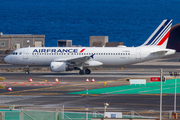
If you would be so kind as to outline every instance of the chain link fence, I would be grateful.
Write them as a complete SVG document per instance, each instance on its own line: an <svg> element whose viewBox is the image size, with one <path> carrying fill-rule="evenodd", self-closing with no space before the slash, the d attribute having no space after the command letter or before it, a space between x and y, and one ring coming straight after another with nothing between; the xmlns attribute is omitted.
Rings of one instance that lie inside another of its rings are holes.
<svg viewBox="0 0 180 120"><path fill-rule="evenodd" d="M104 109L87 109L89 110L82 108L77 109L73 108L63 108L65 107L59 108L38 108L33 107L29 108L25 108L17 110L7 111L8 110L0 112L0 120L90 120L93 118L103 118L104 116ZM108 111L115 112L122 112L123 115L122 118L159 118L159 111L136 111L130 110L132 111L119 110L115 109L117 110L108 109ZM170 120L172 117L173 111L163 111L162 114L162 118L165 119L169 118ZM179 114L180 116L180 111L178 111L177 118Z"/></svg>
<svg viewBox="0 0 180 120"><path fill-rule="evenodd" d="M92 117L97 118L103 118L103 114L99 113L94 113L91 111L85 111L81 110L80 112L64 112L64 107L62 108L36 108L32 107L34 108L25 108L17 110L13 110L0 112L0 120L91 120Z"/></svg>

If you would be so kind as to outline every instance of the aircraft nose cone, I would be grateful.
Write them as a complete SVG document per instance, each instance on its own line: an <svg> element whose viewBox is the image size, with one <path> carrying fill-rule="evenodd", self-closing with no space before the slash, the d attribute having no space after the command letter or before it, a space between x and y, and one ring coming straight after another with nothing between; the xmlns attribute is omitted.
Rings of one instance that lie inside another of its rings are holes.
<svg viewBox="0 0 180 120"><path fill-rule="evenodd" d="M5 62L8 63L9 63L10 59L9 61L9 56L6 56L4 59Z"/></svg>

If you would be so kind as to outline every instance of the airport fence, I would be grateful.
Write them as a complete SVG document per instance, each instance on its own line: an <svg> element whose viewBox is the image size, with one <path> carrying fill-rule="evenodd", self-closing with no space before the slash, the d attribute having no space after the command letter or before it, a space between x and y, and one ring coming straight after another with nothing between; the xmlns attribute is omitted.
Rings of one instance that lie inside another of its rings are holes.
<svg viewBox="0 0 180 120"><path fill-rule="evenodd" d="M93 114L91 111L71 112L64 112L64 110L60 109L44 108L38 109L40 108L33 108L29 109L25 108L26 109L14 110L6 111L2 111L0 115L0 120L91 120L91 118L103 118L104 115L100 113L94 112Z"/></svg>
<svg viewBox="0 0 180 120"><path fill-rule="evenodd" d="M90 120L93 118L102 118L104 117L104 113L103 109L92 109L87 111L84 109L74 109L70 108L66 109L62 108L36 108L32 107L34 108L25 108L17 110L1 110L0 115L0 120ZM159 118L159 111L136 111L130 110L132 111L113 110L113 111L109 109L108 111L115 112L122 112L123 115L122 118ZM173 112L171 111L163 111L162 113L162 117L167 119L167 118L171 119L173 116L172 117ZM180 110L177 115L177 117L180 117Z"/></svg>

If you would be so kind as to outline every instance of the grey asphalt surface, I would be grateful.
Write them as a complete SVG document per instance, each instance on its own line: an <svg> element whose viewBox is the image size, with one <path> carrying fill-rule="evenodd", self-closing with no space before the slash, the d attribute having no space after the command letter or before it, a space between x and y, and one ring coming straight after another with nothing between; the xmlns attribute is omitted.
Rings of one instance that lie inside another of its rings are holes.
<svg viewBox="0 0 180 120"><path fill-rule="evenodd" d="M129 110L152 110L159 111L159 94L139 95L120 95L122 94L114 95L105 94L95 95L90 95L87 98L86 95L70 95L66 93L77 91L81 91L86 89L86 88L90 89L108 87L116 86L125 85L129 84L126 79L133 78L149 78L155 76L159 76L159 68L162 68L164 76L169 77L169 71L180 71L180 67L179 56L175 55L177 56L166 58L160 59L155 61L151 61L146 63L140 63L133 65L125 65L123 70L120 69L121 66L115 67L109 66L111 67L101 67L97 70L93 70L90 75L79 75L77 71L73 71L60 73L44 72L32 72L28 75L26 75L22 72L1 72L0 77L4 77L7 79L3 82L28 82L29 78L33 78L33 82L54 82L55 78L59 78L59 82L69 82L69 84L61 84L53 86L23 86L15 84L11 86L14 91L10 92L3 90L0 91L0 103L2 107L8 105L15 105L20 107L22 106L55 107L62 107L63 104L65 107L78 108L84 108L88 104L90 108L104 108L103 102L109 103L108 109ZM164 94L163 97L163 111L173 110L174 98L174 94ZM180 104L179 100L180 98L180 94L177 94L177 111L180 110ZM9 68L20 67L18 66L4 65L0 65L0 68ZM90 81L93 77L96 82L92 83L91 82L87 83L85 81L87 77ZM104 86L102 83L106 81L108 85Z"/></svg>

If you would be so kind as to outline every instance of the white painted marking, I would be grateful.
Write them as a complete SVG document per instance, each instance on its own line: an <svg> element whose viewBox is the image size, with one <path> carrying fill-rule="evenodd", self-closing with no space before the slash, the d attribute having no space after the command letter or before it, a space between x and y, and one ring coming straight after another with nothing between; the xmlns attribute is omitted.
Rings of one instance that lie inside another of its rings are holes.
<svg viewBox="0 0 180 120"><path fill-rule="evenodd" d="M146 79L130 79L130 85L135 84L146 84Z"/></svg>

